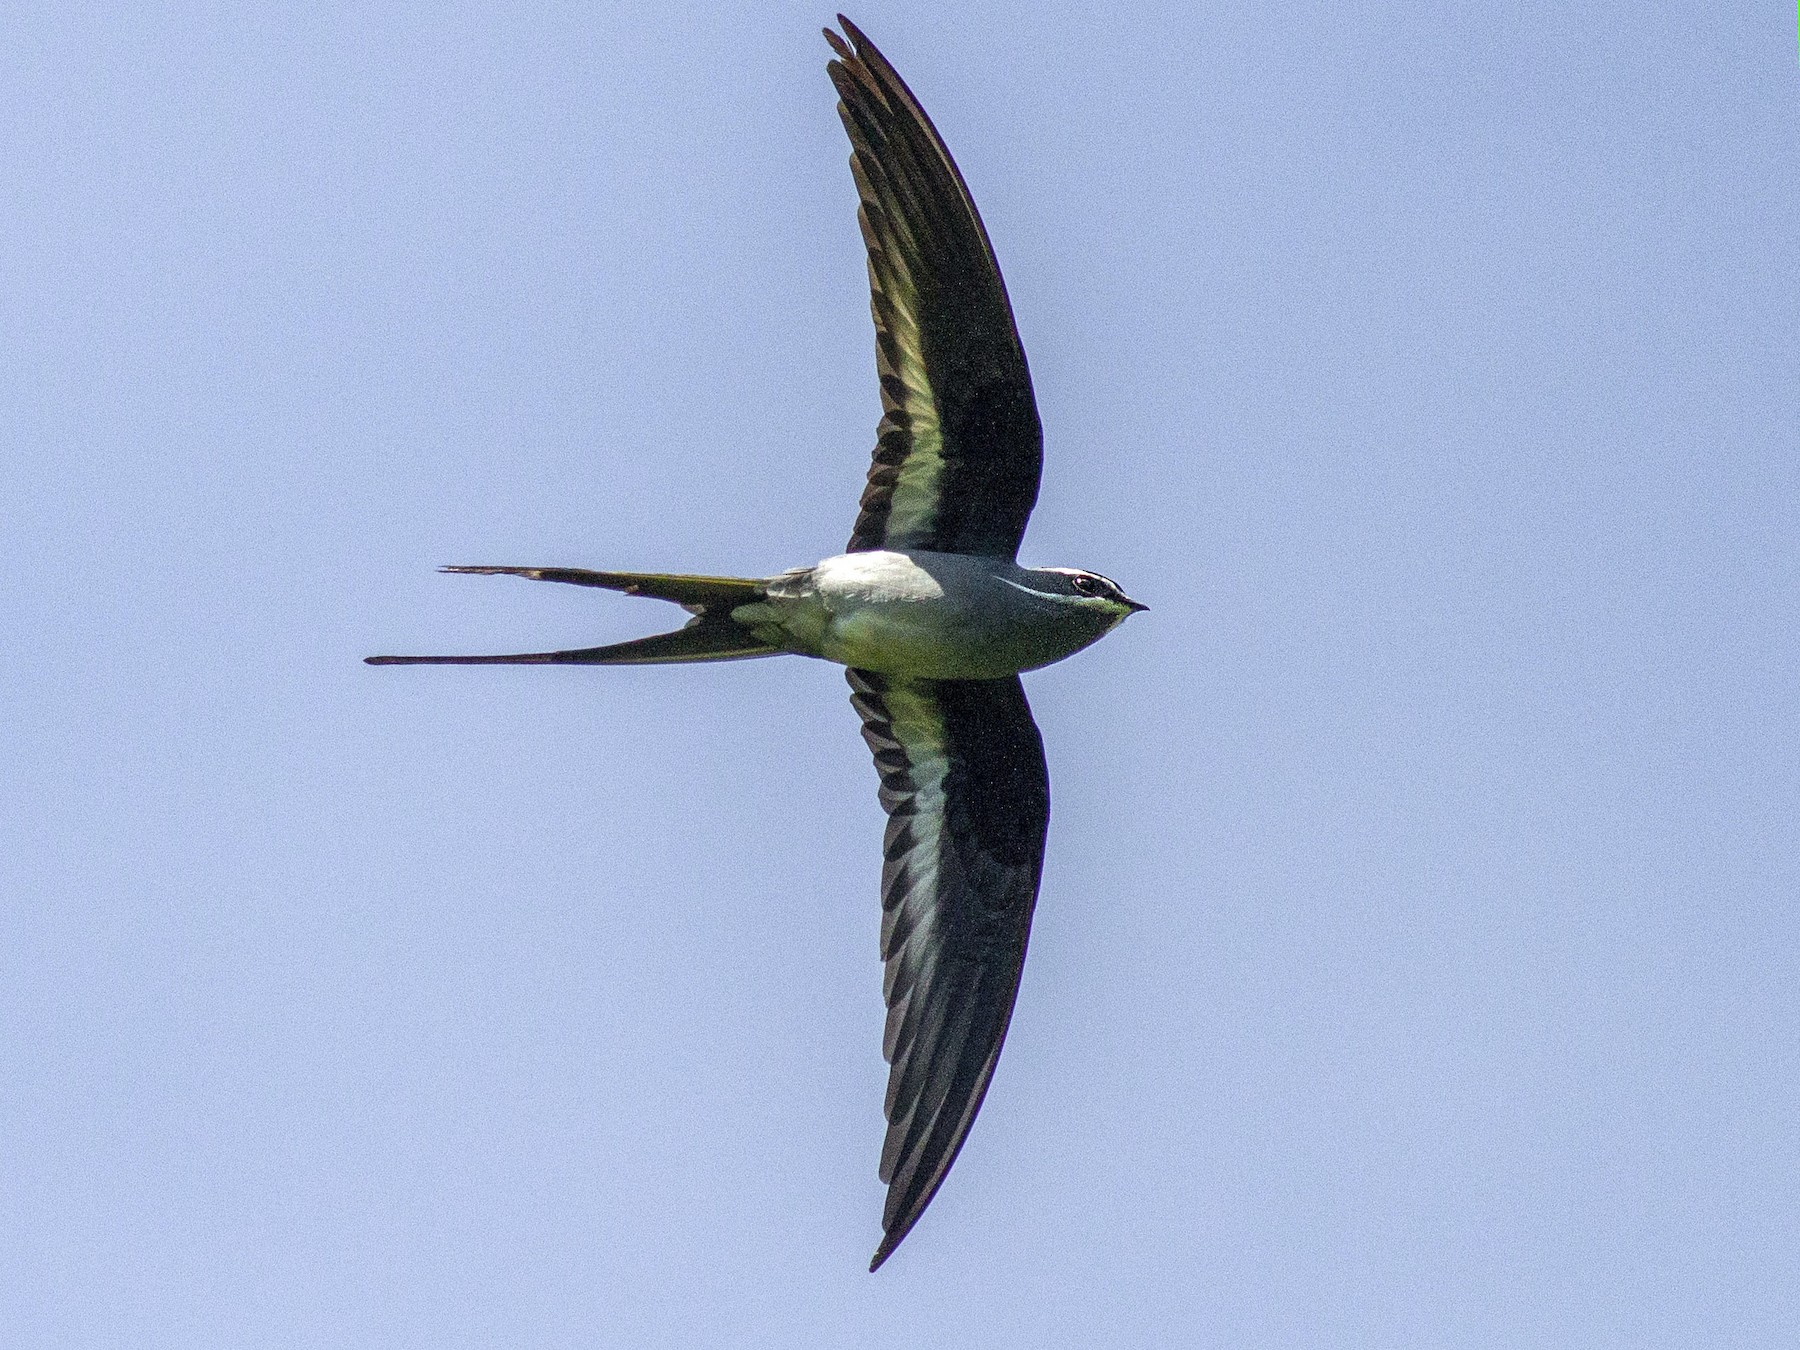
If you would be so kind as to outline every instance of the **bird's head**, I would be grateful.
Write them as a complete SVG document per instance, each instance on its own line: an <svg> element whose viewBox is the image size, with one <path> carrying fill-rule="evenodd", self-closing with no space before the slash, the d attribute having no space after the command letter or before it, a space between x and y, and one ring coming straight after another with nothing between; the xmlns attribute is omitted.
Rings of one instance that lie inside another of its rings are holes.
<svg viewBox="0 0 1800 1350"><path fill-rule="evenodd" d="M1098 618L1104 617L1109 627L1122 621L1132 613L1147 610L1148 606L1130 599L1116 582L1100 574L1071 568L1045 568L1037 570L1049 584L1048 588L1064 602Z"/></svg>

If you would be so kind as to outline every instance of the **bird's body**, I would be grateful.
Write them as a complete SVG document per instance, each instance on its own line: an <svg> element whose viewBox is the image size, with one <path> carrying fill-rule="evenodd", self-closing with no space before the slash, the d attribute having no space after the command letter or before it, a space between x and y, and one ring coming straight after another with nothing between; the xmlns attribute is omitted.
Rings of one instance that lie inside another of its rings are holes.
<svg viewBox="0 0 1800 1350"><path fill-rule="evenodd" d="M1067 572L1025 569L1010 560L946 553L879 550L838 555L768 580L765 599L733 609L731 618L769 646L891 676L940 680L996 679L1051 664L1096 641L1131 612L1111 601L1070 593Z"/></svg>
<svg viewBox="0 0 1800 1350"><path fill-rule="evenodd" d="M845 665L865 739L875 756L888 823L883 845L881 949L888 1014L882 1051L891 1064L880 1175L889 1188L875 1270L916 1223L953 1164L985 1095L1011 1016L1039 886L1049 814L1048 768L1018 674L1054 663L1095 642L1141 606L1097 572L1019 566L1015 556L1037 493L1043 441L1025 358L987 233L947 148L891 64L841 15L844 37L827 29L865 238L883 410L867 486L846 552L767 579L505 566L449 567L448 572L513 575L607 589L679 603L693 616L684 629L598 647L498 656L369 657L370 664L650 664L806 654Z"/></svg>

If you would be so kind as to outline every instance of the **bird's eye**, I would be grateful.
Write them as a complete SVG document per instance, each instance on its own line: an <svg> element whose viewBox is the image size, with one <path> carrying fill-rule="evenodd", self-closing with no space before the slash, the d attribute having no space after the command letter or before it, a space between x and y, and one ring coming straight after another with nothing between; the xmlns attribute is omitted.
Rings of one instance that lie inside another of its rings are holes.
<svg viewBox="0 0 1800 1350"><path fill-rule="evenodd" d="M1097 595L1100 591L1100 584L1095 578L1083 575L1074 577L1071 583L1076 593L1086 596Z"/></svg>

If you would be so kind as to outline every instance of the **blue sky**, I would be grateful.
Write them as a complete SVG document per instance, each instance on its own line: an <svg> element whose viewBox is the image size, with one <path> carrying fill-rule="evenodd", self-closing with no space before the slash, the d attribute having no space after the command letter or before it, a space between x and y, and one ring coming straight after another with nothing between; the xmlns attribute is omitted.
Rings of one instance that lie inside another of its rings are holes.
<svg viewBox="0 0 1800 1350"><path fill-rule="evenodd" d="M983 209L1011 289L1047 429L1047 475L1024 560L1101 569L1153 608L1102 645L1026 681L1050 754L1055 813L1032 951L1008 1048L970 1145L923 1223L875 1278L881 1088L875 781L839 671L798 659L667 670L370 670L368 652L579 646L652 631L670 616L619 596L433 573L439 563L528 563L761 574L836 552L849 531L878 411L854 198L815 10L797 6L18 6L0 48L1 429L0 699L0 1341L22 1346L1594 1346L1791 1345L1800 1329L1800 701L1800 69L1785 9L1713 4L901 5L855 11L939 122Z"/></svg>

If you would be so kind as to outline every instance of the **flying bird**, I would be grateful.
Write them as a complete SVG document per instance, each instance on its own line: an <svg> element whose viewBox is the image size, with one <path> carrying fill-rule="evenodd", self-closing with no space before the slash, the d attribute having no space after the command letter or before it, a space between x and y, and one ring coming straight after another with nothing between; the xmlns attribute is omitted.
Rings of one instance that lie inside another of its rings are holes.
<svg viewBox="0 0 1800 1350"><path fill-rule="evenodd" d="M369 657L369 664L637 664L715 661L797 654L843 664L878 772L886 823L881 884L888 1120L878 1173L888 1188L874 1270L896 1249L939 1189L968 1133L992 1077L1015 1001L1040 882L1050 808L1044 749L1018 675L1073 655L1143 608L1102 574L1064 567L1026 568L1015 561L1041 479L1042 432L1026 361L993 248L960 171L923 108L886 58L841 14L828 66L849 140L868 268L883 414L859 513L844 553L763 579L596 571L561 567L453 566L444 572L512 576L589 586L677 603L693 616L680 630L606 646L510 655Z"/></svg>

